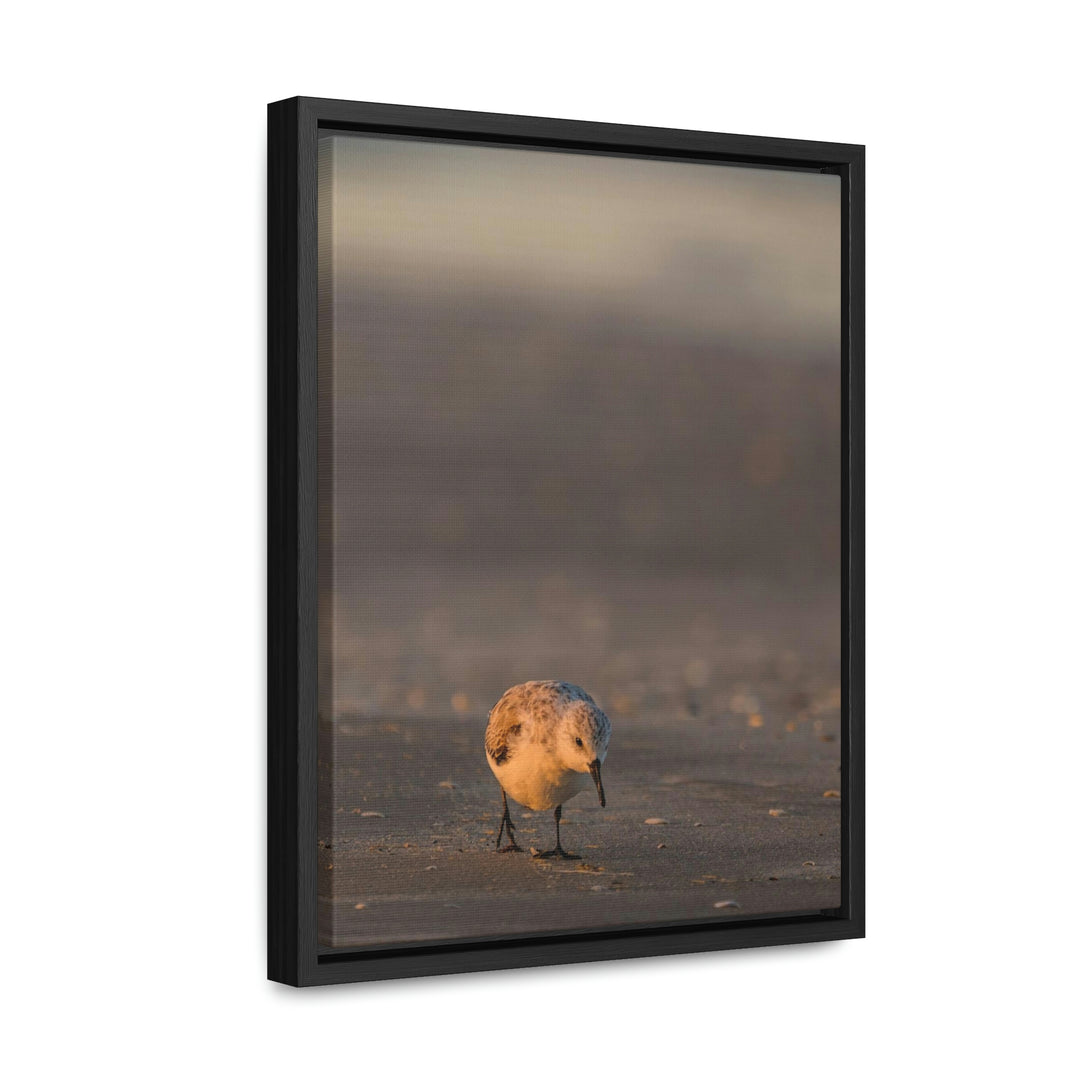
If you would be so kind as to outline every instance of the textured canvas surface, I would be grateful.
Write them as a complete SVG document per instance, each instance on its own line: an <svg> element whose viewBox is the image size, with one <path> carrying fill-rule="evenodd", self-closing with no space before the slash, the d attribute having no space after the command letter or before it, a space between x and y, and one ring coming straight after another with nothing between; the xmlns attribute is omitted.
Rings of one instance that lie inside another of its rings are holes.
<svg viewBox="0 0 1080 1080"><path fill-rule="evenodd" d="M841 535L840 184L832 175L351 135L327 135L320 142L319 410L320 940L328 948L823 909L839 904L840 539ZM524 854L494 853L503 805L482 746L487 713L507 687L531 679L562 679L585 687L613 722L604 774L607 806L585 791L564 807L563 842L583 857L577 862L532 859L527 848L551 846L551 813L511 807Z"/></svg>

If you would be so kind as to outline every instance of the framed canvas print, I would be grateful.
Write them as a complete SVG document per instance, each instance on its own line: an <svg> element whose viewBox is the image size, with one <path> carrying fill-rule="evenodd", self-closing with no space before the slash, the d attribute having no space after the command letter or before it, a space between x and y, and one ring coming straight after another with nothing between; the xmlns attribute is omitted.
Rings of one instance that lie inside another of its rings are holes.
<svg viewBox="0 0 1080 1080"><path fill-rule="evenodd" d="M863 148L859 146L295 97L269 106L269 977L302 985L863 936Z"/></svg>

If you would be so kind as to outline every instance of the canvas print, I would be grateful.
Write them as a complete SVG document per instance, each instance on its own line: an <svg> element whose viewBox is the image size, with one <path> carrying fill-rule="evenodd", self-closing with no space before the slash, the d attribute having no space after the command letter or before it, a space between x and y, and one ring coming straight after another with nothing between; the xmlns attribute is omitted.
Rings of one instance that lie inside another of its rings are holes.
<svg viewBox="0 0 1080 1080"><path fill-rule="evenodd" d="M835 174L330 131L318 140L318 419L318 921L322 952L830 911L841 904L841 183Z"/></svg>

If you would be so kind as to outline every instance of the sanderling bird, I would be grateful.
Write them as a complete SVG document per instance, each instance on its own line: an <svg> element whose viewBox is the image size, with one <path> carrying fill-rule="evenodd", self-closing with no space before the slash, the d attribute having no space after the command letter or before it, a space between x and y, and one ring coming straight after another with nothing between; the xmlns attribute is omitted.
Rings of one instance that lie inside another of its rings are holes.
<svg viewBox="0 0 1080 1080"><path fill-rule="evenodd" d="M562 804L587 786L587 775L594 781L601 806L607 806L601 779L601 766L606 756L611 730L610 721L586 692L578 686L558 681L530 681L508 689L490 712L485 738L486 757L502 791L503 816L495 848L500 852L522 851L514 839L514 826L509 815L507 793L520 804L533 810L554 809L556 844L552 850L536 853L536 857L580 858L562 849L560 834ZM504 829L510 842L500 847Z"/></svg>

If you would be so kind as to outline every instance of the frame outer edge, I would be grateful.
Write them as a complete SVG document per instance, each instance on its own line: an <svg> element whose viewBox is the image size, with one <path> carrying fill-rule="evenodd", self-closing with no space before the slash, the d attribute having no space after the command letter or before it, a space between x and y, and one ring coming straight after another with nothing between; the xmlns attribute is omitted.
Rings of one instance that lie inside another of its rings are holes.
<svg viewBox="0 0 1080 1080"><path fill-rule="evenodd" d="M315 634L317 509L316 422L316 177L314 113L297 98L268 106L268 278L267 282L268 418L268 659L267 682L268 732L267 778L268 978L293 985L305 985L316 978L316 820L317 642Z"/></svg>
<svg viewBox="0 0 1080 1080"><path fill-rule="evenodd" d="M601 150L605 148L635 154L670 151L690 157L719 160L726 159L758 164L777 163L791 167L823 168L846 165L863 150L861 145L612 123L330 99L303 97L294 99L320 122L342 130L396 131L400 133L501 141Z"/></svg>
<svg viewBox="0 0 1080 1080"><path fill-rule="evenodd" d="M848 631L850 652L848 671L848 785L844 793L848 840L845 856L849 869L846 916L852 920L858 937L865 936L865 540L865 146L853 147L849 169L849 230L847 287L849 291L849 316L847 326L849 354L849 377L846 410L849 426L848 482L849 500L848 541L850 548L848 565L849 583Z"/></svg>
<svg viewBox="0 0 1080 1080"><path fill-rule="evenodd" d="M300 953L297 885L299 881L297 820L298 752L296 721L297 591L296 380L297 112L295 102L283 102L267 107L268 162L267 393L267 499L267 610L268 616L267 701L268 723L267 772L268 978L296 985Z"/></svg>

